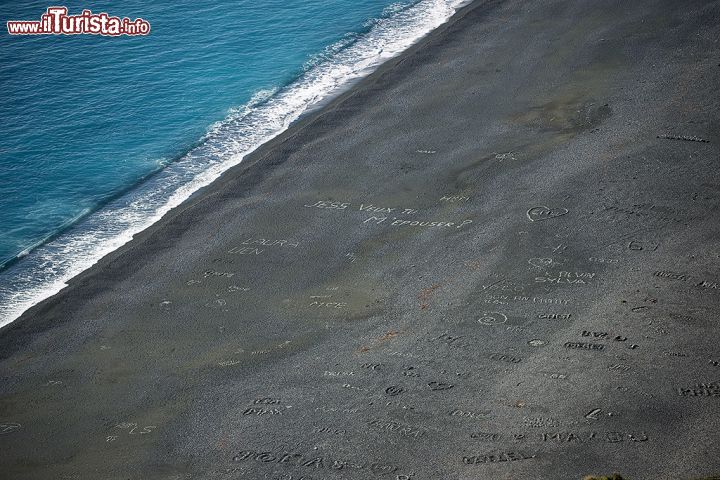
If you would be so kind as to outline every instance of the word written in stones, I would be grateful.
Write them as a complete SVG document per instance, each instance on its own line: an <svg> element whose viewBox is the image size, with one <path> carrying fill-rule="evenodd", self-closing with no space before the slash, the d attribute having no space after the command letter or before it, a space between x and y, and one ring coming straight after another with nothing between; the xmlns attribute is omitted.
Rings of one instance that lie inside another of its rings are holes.
<svg viewBox="0 0 720 480"><path fill-rule="evenodd" d="M242 247L234 247L227 251L235 255L259 255L265 251L258 248Z"/></svg>
<svg viewBox="0 0 720 480"><path fill-rule="evenodd" d="M463 336L451 335L447 333L444 333L439 336L431 339L428 341L439 341L446 344L451 345L455 344L459 346L461 342L455 343L463 338Z"/></svg>
<svg viewBox="0 0 720 480"><path fill-rule="evenodd" d="M466 202L470 200L470 197L464 196L444 196L440 198L441 203L442 202Z"/></svg>
<svg viewBox="0 0 720 480"><path fill-rule="evenodd" d="M299 246L299 242L295 242L287 240L272 240L260 238L255 239L253 238L249 238L240 244L242 245L231 248L227 253L241 255L259 255L266 251L254 246L257 245L261 245L265 247L289 247L296 248Z"/></svg>
<svg viewBox="0 0 720 480"><path fill-rule="evenodd" d="M289 340L284 341L284 342L271 346L267 349L251 351L249 355L264 355L272 353L274 351L281 350L289 347L292 342ZM235 352L238 353L243 353L241 352Z"/></svg>
<svg viewBox="0 0 720 480"><path fill-rule="evenodd" d="M442 391L452 389L455 385L443 382L437 382L433 381L428 383L428 387L433 391Z"/></svg>
<svg viewBox="0 0 720 480"><path fill-rule="evenodd" d="M407 367L407 368L403 373L404 376L413 377L420 377L420 374L414 370L414 367L410 366L411 367Z"/></svg>
<svg viewBox="0 0 720 480"><path fill-rule="evenodd" d="M376 370L380 368L383 365L380 363L366 363L361 365L361 368L366 369L372 370Z"/></svg>
<svg viewBox="0 0 720 480"><path fill-rule="evenodd" d="M394 421L372 420L367 424L377 430L393 432L404 436L416 438L423 436L426 432L423 430L414 428Z"/></svg>
<svg viewBox="0 0 720 480"><path fill-rule="evenodd" d="M358 208L358 211L373 213L392 213L397 211L397 213L405 215L411 215L416 213L419 210L407 208L401 209L397 207L393 207L377 206L373 204L367 204L361 203ZM345 210L352 204L349 202L317 201L316 203L309 205L303 205L308 208L314 208L334 210Z"/></svg>
<svg viewBox="0 0 720 480"><path fill-rule="evenodd" d="M630 370L631 366L630 365L622 364L613 364L608 367L608 370L613 371L626 372Z"/></svg>
<svg viewBox="0 0 720 480"><path fill-rule="evenodd" d="M397 208L383 207L376 206L372 204L360 204L359 211L374 213L391 213L398 209ZM401 213L408 214L416 213L418 211L410 209L407 209Z"/></svg>
<svg viewBox="0 0 720 480"><path fill-rule="evenodd" d="M347 306L347 302L331 302L320 300L320 298L327 298L332 296L310 296L311 300L313 300L309 305L310 307L321 308L328 308L341 309Z"/></svg>
<svg viewBox="0 0 720 480"><path fill-rule="evenodd" d="M324 201L318 201L313 204L309 205L305 204L304 207L311 208L330 209L343 210L347 208L350 204L349 202L344 203L340 202Z"/></svg>
<svg viewBox="0 0 720 480"><path fill-rule="evenodd" d="M482 285L482 290L498 290L514 292L520 292L524 290L523 286L514 282L504 279L489 285Z"/></svg>
<svg viewBox="0 0 720 480"><path fill-rule="evenodd" d="M527 212L527 216L530 221L539 221L546 220L562 216L568 214L569 210L565 208L551 208L544 206L531 207Z"/></svg>
<svg viewBox="0 0 720 480"><path fill-rule="evenodd" d="M208 270L208 271L203 272L203 278L219 277L226 278L230 278L234 276L234 273L226 272L220 272L212 270Z"/></svg>
<svg viewBox="0 0 720 480"><path fill-rule="evenodd" d="M677 320L681 320L689 322L696 322L697 320L696 318L690 315L674 313L669 313L669 317Z"/></svg>
<svg viewBox="0 0 720 480"><path fill-rule="evenodd" d="M617 431L601 432L591 431L589 432L547 432L541 434L541 440L544 442L569 443L575 442L582 443L593 441L599 441L609 443L619 443L625 441L626 438L634 442L643 442L649 440L648 436L644 432L639 434L619 432Z"/></svg>
<svg viewBox="0 0 720 480"><path fill-rule="evenodd" d="M703 143L710 143L710 141L697 136L679 135L674 135L662 134L657 136L658 139L665 139L672 140L689 141Z"/></svg>
<svg viewBox="0 0 720 480"><path fill-rule="evenodd" d="M247 247L234 247L228 251L228 253L240 255L258 255L262 254L265 250L255 248Z"/></svg>
<svg viewBox="0 0 720 480"><path fill-rule="evenodd" d="M355 375L355 372L350 371L346 372L330 371L324 371L323 375L326 376L334 377L353 376Z"/></svg>
<svg viewBox="0 0 720 480"><path fill-rule="evenodd" d="M480 441L493 442L497 441L501 438L501 434L497 433L487 432L476 432L470 434L470 438L472 438Z"/></svg>
<svg viewBox="0 0 720 480"><path fill-rule="evenodd" d="M549 272L544 276L535 277L535 283L576 284L588 284L590 279L594 278L595 273L587 272L577 272L561 271L554 275Z"/></svg>
<svg viewBox="0 0 720 480"><path fill-rule="evenodd" d="M657 277L684 281L688 280L689 276L682 274L666 271L656 271L652 274Z"/></svg>
<svg viewBox="0 0 720 480"><path fill-rule="evenodd" d="M491 411L484 410L482 411L473 411L456 409L449 412L450 416L466 418L477 419L483 419L487 418L491 415Z"/></svg>
<svg viewBox="0 0 720 480"><path fill-rule="evenodd" d="M152 432L158 426L148 425L150 426L139 427L137 423L122 423L115 426L115 428L127 430L129 435L140 434L147 434ZM140 428L143 430L136 430Z"/></svg>
<svg viewBox="0 0 720 480"><path fill-rule="evenodd" d="M346 408L330 407L322 406L320 407L316 407L315 410L316 412L331 413L335 413L354 414L358 412L358 408Z"/></svg>
<svg viewBox="0 0 720 480"><path fill-rule="evenodd" d="M369 469L375 475L390 474L396 471L398 467L376 463L368 465L341 460L331 459L324 457L312 456L295 453L278 453L270 451L259 452L251 450L246 450L240 452L232 458L234 462L242 462L251 460L262 463L274 463L283 464L289 466L299 466L311 468L318 470L323 469L344 470L342 469L355 470Z"/></svg>
<svg viewBox="0 0 720 480"><path fill-rule="evenodd" d="M598 344L579 342L568 342L564 344L564 348L572 349L595 350L597 351L605 349L605 344Z"/></svg>
<svg viewBox="0 0 720 480"><path fill-rule="evenodd" d="M473 456L466 456L462 458L462 462L469 465L474 464L481 464L505 462L526 460L535 458L536 454L531 454L521 451L506 451L508 452L491 453Z"/></svg>
<svg viewBox="0 0 720 480"><path fill-rule="evenodd" d="M494 158L500 161L507 160L516 160L514 152L508 152L504 153L495 153L495 154Z"/></svg>
<svg viewBox="0 0 720 480"><path fill-rule="evenodd" d="M521 358L508 355L504 354L492 354L487 357L493 360L502 361L508 363L514 363L516 364L521 362L522 360Z"/></svg>
<svg viewBox="0 0 720 480"><path fill-rule="evenodd" d="M714 383L702 383L689 388L677 388L679 395L689 397L687 396L700 397L720 397L720 384L712 382Z"/></svg>
<svg viewBox="0 0 720 480"><path fill-rule="evenodd" d="M686 214L679 212L668 207L651 204L637 204L630 206L608 206L602 211L637 217L650 221L663 222L682 222L686 218Z"/></svg>
<svg viewBox="0 0 720 480"><path fill-rule="evenodd" d="M553 427L557 426L557 420L553 418L539 417L523 417L523 425L527 427L536 428L549 427Z"/></svg>
<svg viewBox="0 0 720 480"><path fill-rule="evenodd" d="M248 415L254 415L258 416L269 415L282 415L282 411L278 408L267 408L255 407L251 407L243 411L243 415L247 416Z"/></svg>
<svg viewBox="0 0 720 480"><path fill-rule="evenodd" d="M22 427L21 424L13 422L4 422L0 423L0 435L8 434L18 430Z"/></svg>
<svg viewBox="0 0 720 480"><path fill-rule="evenodd" d="M507 305L507 301L514 301L529 302L541 304L546 304L567 305L571 303L571 301L566 299L553 298L537 297L519 296L517 295L512 297L508 295L497 295L489 294L484 300L485 303Z"/></svg>
<svg viewBox="0 0 720 480"><path fill-rule="evenodd" d="M567 314L538 314L537 318L542 319L568 319L572 318L570 313L565 313Z"/></svg>
<svg viewBox="0 0 720 480"><path fill-rule="evenodd" d="M243 361L239 360L226 360L218 363L219 366L224 367L232 366L240 364Z"/></svg>
<svg viewBox="0 0 720 480"><path fill-rule="evenodd" d="M248 287L242 287L235 285L230 285L229 287L228 285L227 291L230 293L240 291L246 292L250 290L250 288Z"/></svg>
<svg viewBox="0 0 720 480"><path fill-rule="evenodd" d="M121 423L115 426L115 428L126 430L129 435L145 435L150 433L158 427L151 425L140 427L137 423L133 423L125 422L126 423ZM110 435L106 437L106 442L109 443L116 441L119 437L119 435ZM138 430L139 427L142 430Z"/></svg>
<svg viewBox="0 0 720 480"><path fill-rule="evenodd" d="M280 247L286 247L297 248L300 242L288 240L275 240L259 238L256 239L250 238L241 243L241 245L261 245L267 247L271 247L275 246Z"/></svg>
<svg viewBox="0 0 720 480"><path fill-rule="evenodd" d="M688 357L688 355L684 353L680 352L663 352L663 355L671 357Z"/></svg>
<svg viewBox="0 0 720 480"><path fill-rule="evenodd" d="M397 217L393 217L393 221L389 224L392 226L401 226L424 227L443 227L447 228L454 227L459 229L473 222L471 220L467 219L458 224L457 222L439 221L422 221L397 219ZM373 216L366 219L363 223L369 223L381 224L388 220L388 217L381 217Z"/></svg>
<svg viewBox="0 0 720 480"><path fill-rule="evenodd" d="M720 289L720 285L716 282L702 281L696 285L697 287L711 289Z"/></svg>
<svg viewBox="0 0 720 480"><path fill-rule="evenodd" d="M551 258L530 258L527 262L531 265L538 268L548 268L558 263Z"/></svg>
<svg viewBox="0 0 720 480"><path fill-rule="evenodd" d="M451 383L439 382L431 382L427 384L429 386L431 391L438 392L445 390L449 390L455 386Z"/></svg>
<svg viewBox="0 0 720 480"><path fill-rule="evenodd" d="M262 397L264 398L259 398L254 400L253 403L257 405L257 404L266 405L272 405L281 404L280 399L276 398L268 397Z"/></svg>
<svg viewBox="0 0 720 480"><path fill-rule="evenodd" d="M605 332L601 332L587 331L583 330L581 335L584 337L590 337L600 339L606 339L609 335L609 333Z"/></svg>

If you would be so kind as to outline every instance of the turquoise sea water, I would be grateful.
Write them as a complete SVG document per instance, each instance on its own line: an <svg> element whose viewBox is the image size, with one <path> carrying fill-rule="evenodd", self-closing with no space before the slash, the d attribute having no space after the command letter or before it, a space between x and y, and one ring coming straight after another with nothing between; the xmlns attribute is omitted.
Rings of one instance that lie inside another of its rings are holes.
<svg viewBox="0 0 720 480"><path fill-rule="evenodd" d="M278 134L308 109L403 50L448 18L462 2L458 0L318 0L162 1L118 0L110 2L65 2L71 15L85 9L133 19L140 16L152 24L150 36L114 38L88 35L66 36L9 36L4 28L7 20L38 20L48 6L58 4L34 1L2 2L0 47L0 326L10 321L29 306L61 289L67 280L119 246L234 164L258 145Z"/></svg>

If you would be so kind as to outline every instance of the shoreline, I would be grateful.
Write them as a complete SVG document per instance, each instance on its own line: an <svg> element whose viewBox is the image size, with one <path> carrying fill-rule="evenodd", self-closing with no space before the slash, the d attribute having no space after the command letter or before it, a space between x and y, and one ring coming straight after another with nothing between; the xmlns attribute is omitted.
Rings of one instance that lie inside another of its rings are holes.
<svg viewBox="0 0 720 480"><path fill-rule="evenodd" d="M716 318L720 311L717 270L720 135L717 3L646 0L632 4L558 1L539 4L510 0L474 3L319 110L304 117L116 251L70 281L67 289L35 306L0 331L1 469L12 478L140 479L385 478L392 480L450 478L573 478L617 472L632 480L654 477L689 479L717 475L720 462L707 446L718 444Z"/></svg>

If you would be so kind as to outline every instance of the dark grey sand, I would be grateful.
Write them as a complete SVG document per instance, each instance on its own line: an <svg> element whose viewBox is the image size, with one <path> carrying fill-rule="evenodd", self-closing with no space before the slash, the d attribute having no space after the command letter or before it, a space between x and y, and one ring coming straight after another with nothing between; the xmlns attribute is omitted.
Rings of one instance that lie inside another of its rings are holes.
<svg viewBox="0 0 720 480"><path fill-rule="evenodd" d="M617 472L630 479L689 479L720 475L720 221L720 1L521 1L475 2L419 44L251 156L219 180L0 333L0 477L4 479L416 479L568 479Z"/></svg>

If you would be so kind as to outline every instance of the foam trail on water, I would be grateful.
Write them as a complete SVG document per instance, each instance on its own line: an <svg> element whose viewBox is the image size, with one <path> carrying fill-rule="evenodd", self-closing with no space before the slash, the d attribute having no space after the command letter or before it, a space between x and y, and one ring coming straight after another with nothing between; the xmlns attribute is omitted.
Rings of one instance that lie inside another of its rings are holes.
<svg viewBox="0 0 720 480"><path fill-rule="evenodd" d="M130 241L135 234L147 228L199 189L209 184L259 146L286 130L292 122L321 101L336 94L354 80L366 75L387 59L395 56L449 19L468 0L422 0L409 4L398 3L387 8L383 16L369 23L369 30L361 35L347 37L333 45L307 63L303 73L297 80L281 89L257 92L248 104L230 111L225 119L212 125L200 145L141 184L136 188L90 215L57 238L35 249L0 274L0 328L18 318L25 310L60 291L68 280L87 269L104 256Z"/></svg>

